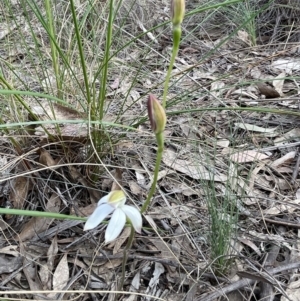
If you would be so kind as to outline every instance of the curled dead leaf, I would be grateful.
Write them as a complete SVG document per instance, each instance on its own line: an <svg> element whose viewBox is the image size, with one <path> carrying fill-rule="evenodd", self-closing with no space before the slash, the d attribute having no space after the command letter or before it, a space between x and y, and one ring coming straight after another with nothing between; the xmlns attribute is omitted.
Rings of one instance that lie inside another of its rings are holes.
<svg viewBox="0 0 300 301"><path fill-rule="evenodd" d="M257 85L259 92L267 98L279 98L280 96L280 94L276 91L274 87L265 83L259 83L255 84Z"/></svg>

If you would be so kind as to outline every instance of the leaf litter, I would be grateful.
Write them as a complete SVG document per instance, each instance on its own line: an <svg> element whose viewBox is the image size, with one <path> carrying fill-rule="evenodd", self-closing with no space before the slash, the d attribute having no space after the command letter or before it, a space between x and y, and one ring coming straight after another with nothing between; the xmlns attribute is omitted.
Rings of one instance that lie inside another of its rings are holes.
<svg viewBox="0 0 300 301"><path fill-rule="evenodd" d="M299 122L297 118L282 119L274 113L240 112L216 112L206 111L204 115L200 113L170 117L166 137L167 142L159 177L158 190L147 216L148 223L142 235L136 237L126 269L126 291L149 294L143 300L149 300L156 296L166 300L182 300L186 295L192 300L211 300L214 283L219 283L219 292L229 284L210 269L209 221L206 186L213 183L219 205L230 191L238 197L240 216L237 227L242 242L237 248L235 267L244 272L258 272L258 282L267 277L256 268L270 253L271 244L277 243L281 249L275 265L283 267L289 263L292 250L295 262L299 262L299 203L298 148L294 145L299 139ZM101 196L115 185L119 185L126 190L135 204L140 206L144 201L151 183L155 156L152 138L147 125L141 125L140 132L124 136L112 157L105 158L96 182L87 165L86 146L88 127L80 123L70 124L63 121L85 119L84 114L61 105L52 105L44 100L39 103L32 101L32 105L39 118L46 122L55 119L60 123L58 127L50 123L44 127L35 127L34 135L27 143L21 158L8 168L7 164L17 156L7 140L1 141L1 158L7 159L1 170L1 182L4 188L1 194L2 207L70 213L82 216L90 214ZM102 299L108 296L98 290L117 290L116 277L122 263L123 250L129 233L127 227L118 240L107 246L102 246L104 225L92 233L83 233L81 223L31 218L3 216L1 256L2 263L1 288L17 290L21 288L28 290L27 299L42 299L39 294L30 294L30 290L53 290L48 297L58 299L55 291L63 288L95 290L93 294L84 298ZM298 61L293 47L281 50L250 46L252 42L247 32L241 29L236 37L223 44L214 55L197 65L204 53L212 49L224 38L219 33L201 38L201 51L193 39L183 42L173 79L176 84L170 91L175 98L188 89L192 100L187 106L179 102L173 109L200 108L212 106L228 107L257 105L272 108L298 109L299 77ZM130 73L124 77L118 70L111 79L109 97L115 97L109 116L114 116L125 96L129 99L121 122L127 123L131 116L143 115L143 103L140 99L164 77L167 60L154 66L132 90ZM282 280L280 274L267 278L277 289L277 296L280 300L297 299L299 264ZM26 53L18 48L4 54L17 69L21 56L27 61ZM138 48L131 55L124 53L123 63L135 61L141 56ZM0 35L3 41L16 30L16 26L4 27ZM239 289L246 299L255 284L249 282ZM37 89L55 84L51 75ZM156 4L155 13L164 15L164 4ZM153 62L163 59L154 51L148 54ZM34 87L39 80L25 74ZM276 285L280 280L285 288L285 295ZM236 283L242 279L232 267L231 273L235 274ZM31 169L26 169L22 161L30 162ZM115 181L116 166L122 171ZM159 36L156 32L149 40L156 41ZM141 300L131 294L126 300ZM269 269L267 265L259 267L268 274ZM77 280L75 272L85 271ZM296 169L295 184L290 181ZM279 231L279 224L289 231ZM152 17L151 10L143 18ZM259 285L254 291L263 291ZM73 298L66 294L58 297ZM241 80L247 79L246 87ZM256 85L261 80L265 85ZM288 79L294 75L295 81Z"/></svg>

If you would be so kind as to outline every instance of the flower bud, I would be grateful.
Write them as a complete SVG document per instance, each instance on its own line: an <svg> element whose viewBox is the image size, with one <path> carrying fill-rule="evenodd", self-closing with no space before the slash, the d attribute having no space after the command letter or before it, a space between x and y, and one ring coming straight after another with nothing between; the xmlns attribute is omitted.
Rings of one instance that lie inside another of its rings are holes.
<svg viewBox="0 0 300 301"><path fill-rule="evenodd" d="M150 121L152 131L156 134L162 133L164 131L166 123L166 116L164 108L163 108L159 102L155 97L153 94L150 94L147 102L148 114Z"/></svg>
<svg viewBox="0 0 300 301"><path fill-rule="evenodd" d="M185 11L185 0L171 0L171 20L173 24L173 26L179 26L182 22L184 17Z"/></svg>

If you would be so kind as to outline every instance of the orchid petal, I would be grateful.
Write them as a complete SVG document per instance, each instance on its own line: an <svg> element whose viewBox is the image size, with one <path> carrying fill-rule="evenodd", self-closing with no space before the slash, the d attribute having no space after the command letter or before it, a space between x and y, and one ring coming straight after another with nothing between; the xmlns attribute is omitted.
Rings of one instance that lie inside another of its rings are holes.
<svg viewBox="0 0 300 301"><path fill-rule="evenodd" d="M92 229L99 225L114 209L113 207L107 204L101 204L100 206L98 205L94 211L91 216L89 216L86 222L84 227L84 231Z"/></svg>
<svg viewBox="0 0 300 301"><path fill-rule="evenodd" d="M133 207L132 206L124 205L122 208L123 211L126 215L130 221L134 228L136 232L141 233L142 223L142 218L140 212L140 211Z"/></svg>
<svg viewBox="0 0 300 301"><path fill-rule="evenodd" d="M111 218L105 233L105 243L111 242L112 241L118 237L122 230L125 224L126 220L126 216L122 209L118 208L116 208Z"/></svg>
<svg viewBox="0 0 300 301"><path fill-rule="evenodd" d="M109 195L110 194L106 195L99 200L97 205L99 206L99 205L107 203L109 199Z"/></svg>

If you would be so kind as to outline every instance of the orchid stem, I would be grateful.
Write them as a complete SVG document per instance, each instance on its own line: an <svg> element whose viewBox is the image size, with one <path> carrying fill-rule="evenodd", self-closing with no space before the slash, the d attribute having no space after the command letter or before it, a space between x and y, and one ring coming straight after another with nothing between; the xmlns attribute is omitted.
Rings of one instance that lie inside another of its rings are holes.
<svg viewBox="0 0 300 301"><path fill-rule="evenodd" d="M134 228L130 222L131 230L130 235L128 239L127 244L124 250L123 251L123 257L122 268L122 272L121 281L119 286L118 291L120 291L124 288L123 287L125 280L125 276L126 266L128 258L128 253L132 246L133 241L135 232ZM115 299L116 300L117 298L117 294Z"/></svg>
<svg viewBox="0 0 300 301"><path fill-rule="evenodd" d="M168 88L172 70L175 62L176 57L178 53L179 49L181 34L181 26L179 25L173 28L173 45L171 58L166 78L164 85L164 89L163 96L162 105L165 110L166 107L166 99L168 91Z"/></svg>
<svg viewBox="0 0 300 301"><path fill-rule="evenodd" d="M141 209L141 214L143 214L148 208L151 200L155 191L158 178L158 175L162 158L164 147L164 137L163 132L156 134L156 138L158 146L157 152L156 163L154 173L153 181L148 195L146 200Z"/></svg>

